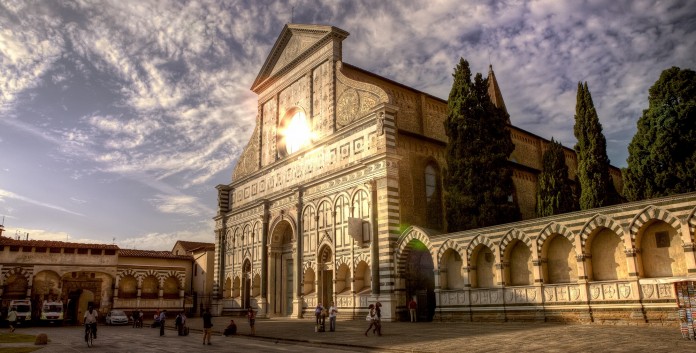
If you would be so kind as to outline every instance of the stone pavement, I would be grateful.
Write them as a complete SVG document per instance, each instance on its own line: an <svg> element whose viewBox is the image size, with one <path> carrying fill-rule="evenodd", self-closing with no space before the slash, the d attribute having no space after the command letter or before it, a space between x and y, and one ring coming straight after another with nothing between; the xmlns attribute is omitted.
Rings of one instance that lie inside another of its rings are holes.
<svg viewBox="0 0 696 353"><path fill-rule="evenodd" d="M597 349L606 352L696 352L696 342L683 339L677 325L665 326L621 326L515 322L498 323L446 322L412 323L406 322L383 322L382 336L364 335L369 322L360 320L338 321L336 332L314 333L314 319L274 319L256 319L256 337L261 338L327 345L337 345L358 350L371 349L382 351L425 352L499 352L513 350L517 352L586 352ZM233 318L238 328L238 335L249 336L250 330L247 320L242 317L213 317L213 331L219 335ZM188 318L187 323L193 333L202 331L202 318Z"/></svg>
<svg viewBox="0 0 696 353"><path fill-rule="evenodd" d="M604 352L696 352L696 341L683 340L677 325L663 326L623 326L509 322L505 323L437 322L423 323L383 322L383 336L364 335L368 322L360 320L338 320L336 332L314 333L314 319L256 319L256 337L250 337L250 328L245 318L234 318L238 328L238 337L222 337L221 333L233 317L213 317L214 346L201 347L202 331L202 318L190 318L186 321L192 332L189 337L177 337L173 327L173 318L167 321L167 333L165 337L158 337L158 330L149 328L135 329L128 327L102 327L98 350L106 352L156 352L169 348L176 348L181 351L224 351L245 350L273 352L307 350L307 345L326 351L431 352L587 352L596 350ZM47 328L39 327L28 327L16 332L28 334L47 333L54 343L40 350L50 352L67 352L88 351L81 339L82 331L80 327ZM8 348L34 345L30 343L12 345L4 344L0 346ZM124 347L115 344L129 341L134 342ZM278 344L277 348L267 348L269 342Z"/></svg>

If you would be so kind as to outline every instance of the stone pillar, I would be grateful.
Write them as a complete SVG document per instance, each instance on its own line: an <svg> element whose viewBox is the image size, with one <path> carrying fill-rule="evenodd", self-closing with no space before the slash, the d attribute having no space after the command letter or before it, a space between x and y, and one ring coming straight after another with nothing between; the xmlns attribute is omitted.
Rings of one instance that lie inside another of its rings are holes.
<svg viewBox="0 0 696 353"><path fill-rule="evenodd" d="M639 271L637 261L637 257L640 253L640 250L634 248L625 250L625 253L627 265L627 270L629 279L639 279Z"/></svg>
<svg viewBox="0 0 696 353"><path fill-rule="evenodd" d="M259 313L266 317L268 313L268 278L269 274L268 269L268 258L269 254L268 249L269 223L269 204L267 200L264 200L264 207L262 216L261 253L261 284L260 282L261 296L259 303Z"/></svg>
<svg viewBox="0 0 696 353"><path fill-rule="evenodd" d="M296 205L297 213L297 225L296 244L293 254L294 259L293 274L294 287L293 304L293 312L296 318L302 318L302 309L303 304L302 295L302 279L303 275L302 271L303 265L303 243L302 245L303 237L303 223L302 214L303 204L302 200L303 196L303 190L300 186L297 190L298 200Z"/></svg>
<svg viewBox="0 0 696 353"><path fill-rule="evenodd" d="M370 241L371 269L371 286L372 294L378 296L380 293L379 259L378 229L377 196L377 184L376 180L372 180L365 184L369 187L370 195L370 200L369 204L370 210L371 237Z"/></svg>
<svg viewBox="0 0 696 353"><path fill-rule="evenodd" d="M119 289L118 289L120 281L120 277L118 276L117 275L114 282L113 297L114 301L118 299Z"/></svg>
<svg viewBox="0 0 696 353"><path fill-rule="evenodd" d="M586 308L584 312L578 312L578 317L581 322L585 323L589 323L593 322L593 316L592 307L590 302L589 285L588 262L591 261L591 255L589 254L582 253L576 257L577 261L578 275L578 288L580 291L580 299L586 302Z"/></svg>
<svg viewBox="0 0 696 353"><path fill-rule="evenodd" d="M685 263L687 270L687 275L692 275L696 273L696 243L693 242L690 235L689 226L688 222L681 222L681 233L682 237L683 249L685 257Z"/></svg>

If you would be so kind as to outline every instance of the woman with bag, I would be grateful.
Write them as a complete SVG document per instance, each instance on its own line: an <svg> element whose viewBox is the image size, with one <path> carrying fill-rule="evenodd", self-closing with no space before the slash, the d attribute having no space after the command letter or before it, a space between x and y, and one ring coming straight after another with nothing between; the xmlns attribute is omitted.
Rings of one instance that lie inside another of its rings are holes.
<svg viewBox="0 0 696 353"><path fill-rule="evenodd" d="M376 327L375 320L375 314L376 316L375 309L375 305L370 303L369 308L369 312L366 317L366 320L370 322L369 326L365 332L365 336L367 336L369 331L374 327Z"/></svg>

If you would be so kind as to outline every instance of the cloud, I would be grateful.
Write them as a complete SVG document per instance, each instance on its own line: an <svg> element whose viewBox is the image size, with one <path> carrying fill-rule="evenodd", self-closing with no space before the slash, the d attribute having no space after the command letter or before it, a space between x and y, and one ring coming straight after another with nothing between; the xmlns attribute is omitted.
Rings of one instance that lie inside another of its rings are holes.
<svg viewBox="0 0 696 353"><path fill-rule="evenodd" d="M60 56L64 43L62 37L55 31L51 30L51 26L59 25L59 20L46 21L44 11L35 8L24 2L0 4L0 12L4 13L0 18L0 113L10 110L16 101L18 94L27 89L38 85L40 78ZM21 30L17 30L16 22L21 23Z"/></svg>
<svg viewBox="0 0 696 353"><path fill-rule="evenodd" d="M13 238L19 236L21 240L25 240L28 233L28 240L38 240L57 241L88 244L105 244L104 240L89 238L78 238L71 236L68 232L29 228L7 228L4 233L4 236Z"/></svg>
<svg viewBox="0 0 696 353"><path fill-rule="evenodd" d="M212 243L214 242L212 222L207 222L195 231L183 231L168 233L149 233L141 236L123 239L116 239L116 243L120 248L129 249L167 250L171 250L177 240L183 240L197 242L207 242Z"/></svg>
<svg viewBox="0 0 696 353"><path fill-rule="evenodd" d="M30 198L22 196L6 190L0 189L0 202L4 202L6 197L8 199L13 199L21 201L46 208L52 209L63 212L79 216L84 216L84 214L72 211L62 207L40 201L34 200Z"/></svg>
<svg viewBox="0 0 696 353"><path fill-rule="evenodd" d="M147 200L158 210L163 213L179 214L193 216L199 216L210 215L214 213L212 209L205 207L201 207L201 204L197 198L185 195L168 195L158 194L152 199Z"/></svg>

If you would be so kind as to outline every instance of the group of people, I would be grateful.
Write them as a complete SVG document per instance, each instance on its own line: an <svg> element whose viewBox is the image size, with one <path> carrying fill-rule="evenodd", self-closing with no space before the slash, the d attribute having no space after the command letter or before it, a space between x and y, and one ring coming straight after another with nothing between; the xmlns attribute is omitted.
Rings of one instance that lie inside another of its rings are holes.
<svg viewBox="0 0 696 353"><path fill-rule="evenodd" d="M325 332L325 319L328 315L329 318L330 328L329 327L330 332L334 332L336 327L336 318L338 311L336 307L332 301L328 309L324 308L321 303L318 303L315 309L315 314L316 320L315 325L315 332Z"/></svg>
<svg viewBox="0 0 696 353"><path fill-rule="evenodd" d="M142 310L134 310L132 314L133 326L133 328L142 328L144 314L143 314Z"/></svg>

